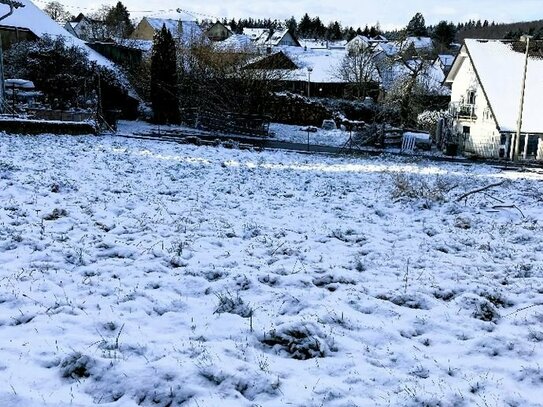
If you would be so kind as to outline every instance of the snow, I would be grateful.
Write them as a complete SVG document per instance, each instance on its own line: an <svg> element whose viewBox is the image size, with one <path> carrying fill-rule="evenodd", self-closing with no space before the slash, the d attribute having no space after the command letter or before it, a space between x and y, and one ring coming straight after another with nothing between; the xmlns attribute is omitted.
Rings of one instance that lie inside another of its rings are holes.
<svg viewBox="0 0 543 407"><path fill-rule="evenodd" d="M239 34L233 34L228 38L222 41L218 42L213 45L219 50L232 51L246 51L250 49L255 48L251 40L247 35Z"/></svg>
<svg viewBox="0 0 543 407"><path fill-rule="evenodd" d="M437 58L439 58L438 59L444 68L446 68L451 67L454 61L455 57L454 55L444 54L439 54Z"/></svg>
<svg viewBox="0 0 543 407"><path fill-rule="evenodd" d="M196 21L190 20L184 20L157 18L145 17L150 26L156 31L160 31L164 25L175 38L181 34L183 42L189 42L197 38L201 37L202 32L199 26ZM181 33L180 30L180 25L181 27Z"/></svg>
<svg viewBox="0 0 543 407"><path fill-rule="evenodd" d="M33 32L36 36L41 37L48 35L54 37L60 36L65 37L67 42L84 49L88 54L90 60L94 61L103 66L110 68L114 68L114 64L110 61L86 45L85 42L75 37L53 20L29 0L19 0L25 7L16 9L12 15L1 21L1 25L9 27L20 28L26 28ZM0 5L2 12L6 12L10 9L5 5Z"/></svg>
<svg viewBox="0 0 543 407"><path fill-rule="evenodd" d="M269 29L263 28L244 28L243 31L243 35L245 35L249 37L252 41L257 41L260 37L269 35Z"/></svg>
<svg viewBox="0 0 543 407"><path fill-rule="evenodd" d="M311 75L311 83L343 83L344 81L339 74L339 67L343 58L347 55L347 51L335 49L334 50L326 49L306 49L299 47L281 47L287 54L301 68L290 72L292 80L303 81L308 81L308 68L312 68Z"/></svg>
<svg viewBox="0 0 543 407"><path fill-rule="evenodd" d="M302 155L292 153L243 151L106 137L33 136L0 136L0 378L0 404L8 406L154 406L179 405L207 407L280 406L450 406L495 405L541 406L543 336L542 173L506 171L482 165L459 165L383 157L357 158ZM505 183L456 203L462 193L500 181Z"/></svg>
<svg viewBox="0 0 543 407"><path fill-rule="evenodd" d="M477 72L501 131L506 132L516 131L520 105L521 90L524 68L525 54L521 52L514 52L510 44L499 41L485 41L466 39L465 43L472 62ZM543 102L543 60L539 58L529 57L523 116L522 133L543 133L543 116L541 112L541 106Z"/></svg>

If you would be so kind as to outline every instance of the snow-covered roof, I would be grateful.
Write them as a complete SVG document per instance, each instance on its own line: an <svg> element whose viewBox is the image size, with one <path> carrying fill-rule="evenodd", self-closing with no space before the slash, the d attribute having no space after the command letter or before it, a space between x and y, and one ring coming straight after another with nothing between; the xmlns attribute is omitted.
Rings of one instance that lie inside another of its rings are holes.
<svg viewBox="0 0 543 407"><path fill-rule="evenodd" d="M309 49L327 49L328 47L328 42L324 40L308 39L300 39L299 41L302 47Z"/></svg>
<svg viewBox="0 0 543 407"><path fill-rule="evenodd" d="M453 63L455 58L453 55L445 54L439 54L438 57L438 59L444 67L448 67L452 66Z"/></svg>
<svg viewBox="0 0 543 407"><path fill-rule="evenodd" d="M249 37L252 41L256 41L262 36L265 34L267 36L269 32L269 30L265 28L244 28L243 30L243 34Z"/></svg>
<svg viewBox="0 0 543 407"><path fill-rule="evenodd" d="M379 42L375 47L376 54L378 51L382 52L387 56L393 56L399 53L399 47L395 44L391 42Z"/></svg>
<svg viewBox="0 0 543 407"><path fill-rule="evenodd" d="M17 28L25 28L33 32L36 36L41 37L48 35L52 37L56 37L61 36L65 37L67 42L84 49L88 54L89 59L96 62L100 65L112 68L115 65L110 61L86 45L85 42L75 37L53 20L30 0L17 0L25 6L15 10L14 13L0 22L1 26ZM4 11L8 11L8 6L0 4L0 10Z"/></svg>
<svg viewBox="0 0 543 407"><path fill-rule="evenodd" d="M216 43L215 44L216 49L220 50L237 51L243 51L254 48L254 46L251 40L247 35L239 34L235 34L224 40Z"/></svg>
<svg viewBox="0 0 543 407"><path fill-rule="evenodd" d="M145 17L146 20L152 28L156 31L160 31L164 25L174 36L178 32L179 24L179 20L171 19L157 18Z"/></svg>
<svg viewBox="0 0 543 407"><path fill-rule="evenodd" d="M400 42L400 46L403 50L404 49L412 45L413 45L416 50L429 50L433 49L433 42L431 38L429 37L417 37L411 36L413 37L408 37L403 41Z"/></svg>
<svg viewBox="0 0 543 407"><path fill-rule="evenodd" d="M342 60L348 53L344 50L310 50L304 51L303 48L295 47L288 47L287 53L300 68L291 72L292 80L301 81L307 81L309 76L308 73L308 68L311 68L311 82L316 83L344 83L339 74L339 66Z"/></svg>
<svg viewBox="0 0 543 407"><path fill-rule="evenodd" d="M500 130L506 132L516 131L520 104L521 88L524 69L525 53L513 50L513 44L497 40L485 40L465 39L465 45L466 49L490 104ZM529 133L543 133L543 116L542 112L543 100L543 60L529 56L526 84L523 115L522 132Z"/></svg>
<svg viewBox="0 0 543 407"><path fill-rule="evenodd" d="M173 19L157 18L145 17L150 26L156 31L160 31L164 25L176 39L182 32L182 37L181 39L185 42L189 42L195 38L202 36L202 31L200 27L196 21L188 20L179 20Z"/></svg>

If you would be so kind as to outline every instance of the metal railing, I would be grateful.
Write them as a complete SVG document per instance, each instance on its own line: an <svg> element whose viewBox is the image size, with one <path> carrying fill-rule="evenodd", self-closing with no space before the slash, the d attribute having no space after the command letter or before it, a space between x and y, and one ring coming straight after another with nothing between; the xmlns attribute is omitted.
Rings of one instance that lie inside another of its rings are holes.
<svg viewBox="0 0 543 407"><path fill-rule="evenodd" d="M476 106L473 104L468 104L460 102L451 102L449 106L449 111L453 116L453 117L473 120L477 120L476 110Z"/></svg>

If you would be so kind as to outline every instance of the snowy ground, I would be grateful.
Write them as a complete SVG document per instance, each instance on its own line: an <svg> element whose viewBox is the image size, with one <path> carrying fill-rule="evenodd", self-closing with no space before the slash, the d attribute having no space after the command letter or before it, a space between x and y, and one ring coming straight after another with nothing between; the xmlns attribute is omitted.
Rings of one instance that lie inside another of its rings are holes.
<svg viewBox="0 0 543 407"><path fill-rule="evenodd" d="M0 154L0 406L174 406L215 407L338 406L541 406L543 379L543 175L503 171L483 166L442 164L386 158L353 159L274 152L260 153L106 137L22 137L1 135ZM455 202L462 193L503 180L504 184Z"/></svg>

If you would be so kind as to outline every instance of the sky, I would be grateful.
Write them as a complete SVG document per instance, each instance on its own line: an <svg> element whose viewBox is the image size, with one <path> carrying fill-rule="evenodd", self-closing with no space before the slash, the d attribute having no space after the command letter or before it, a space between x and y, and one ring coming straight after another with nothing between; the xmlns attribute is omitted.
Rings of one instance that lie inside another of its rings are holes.
<svg viewBox="0 0 543 407"><path fill-rule="evenodd" d="M180 8L191 12L198 18L238 18L242 17L269 18L283 20L293 15L298 21L306 12L311 16L319 16L326 23L337 20L345 26L361 27L379 22L383 29L400 28L406 25L416 12L422 12L428 24L434 24L442 20L461 22L471 19L477 19L501 22L525 21L543 19L543 0L370 0L343 0L337 1L293 0L132 0L123 0L123 4L131 11L131 16L138 19L145 15L176 17L175 9ZM74 14L81 12L87 14L105 4L110 5L116 4L117 0L58 0ZM34 0L38 6L43 7L49 0Z"/></svg>

